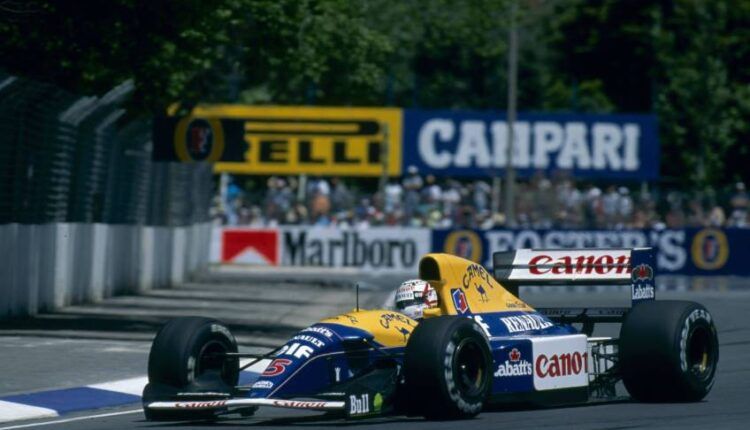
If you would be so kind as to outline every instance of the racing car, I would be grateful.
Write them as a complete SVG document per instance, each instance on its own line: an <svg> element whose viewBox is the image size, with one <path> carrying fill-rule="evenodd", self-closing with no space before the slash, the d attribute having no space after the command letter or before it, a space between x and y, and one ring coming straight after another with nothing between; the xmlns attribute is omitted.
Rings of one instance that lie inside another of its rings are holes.
<svg viewBox="0 0 750 430"><path fill-rule="evenodd" d="M148 420L183 420L212 419L223 414L251 415L262 406L323 411L349 418L395 415L422 416L428 419L467 419L494 405L530 404L544 406L582 403L616 398L616 385L621 380L632 399L644 402L686 402L702 400L712 388L719 356L717 333L712 316L702 304L685 301L655 301L654 254L651 248L554 250L526 249L494 253L492 274L481 265L450 254L427 254L419 262L419 277L438 293L436 307L425 309L421 321L393 310L356 310L322 320L300 331L286 343L266 354L240 354L234 337L224 323L208 318L190 317L171 320L156 334L148 361L148 383L143 392L143 409ZM533 308L519 298L519 286L582 285L628 285L633 305L620 308ZM596 323L620 323L619 338L592 336ZM254 379L240 382L240 370L262 368Z"/></svg>

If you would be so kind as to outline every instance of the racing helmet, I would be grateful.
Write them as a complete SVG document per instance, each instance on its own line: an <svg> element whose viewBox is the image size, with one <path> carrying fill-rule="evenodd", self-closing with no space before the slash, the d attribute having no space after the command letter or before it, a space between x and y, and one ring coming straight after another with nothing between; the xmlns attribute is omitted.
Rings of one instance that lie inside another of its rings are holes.
<svg viewBox="0 0 750 430"><path fill-rule="evenodd" d="M434 288L426 281L418 279L414 279L403 282L397 289L395 300L396 310L413 319L422 319L424 309L435 308L438 306L438 297Z"/></svg>

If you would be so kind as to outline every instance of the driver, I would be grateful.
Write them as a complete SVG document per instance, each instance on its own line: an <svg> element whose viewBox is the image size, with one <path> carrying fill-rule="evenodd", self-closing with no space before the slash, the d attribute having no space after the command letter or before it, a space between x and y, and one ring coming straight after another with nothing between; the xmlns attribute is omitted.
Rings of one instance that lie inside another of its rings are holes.
<svg viewBox="0 0 750 430"><path fill-rule="evenodd" d="M395 300L396 310L413 319L419 320L423 318L423 309L436 308L438 305L438 296L434 288L426 281L418 279L414 279L403 282L397 289Z"/></svg>

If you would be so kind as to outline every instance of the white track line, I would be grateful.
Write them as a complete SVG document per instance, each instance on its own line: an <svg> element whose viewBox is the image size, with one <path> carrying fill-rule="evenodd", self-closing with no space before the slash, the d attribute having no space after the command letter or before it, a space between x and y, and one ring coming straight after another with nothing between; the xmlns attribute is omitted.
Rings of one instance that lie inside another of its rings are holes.
<svg viewBox="0 0 750 430"><path fill-rule="evenodd" d="M57 424L100 418L123 415L137 413L142 412L142 409L131 410L86 416L85 416L42 422L33 423L17 425L5 427L0 427L0 430L8 430L41 426Z"/></svg>

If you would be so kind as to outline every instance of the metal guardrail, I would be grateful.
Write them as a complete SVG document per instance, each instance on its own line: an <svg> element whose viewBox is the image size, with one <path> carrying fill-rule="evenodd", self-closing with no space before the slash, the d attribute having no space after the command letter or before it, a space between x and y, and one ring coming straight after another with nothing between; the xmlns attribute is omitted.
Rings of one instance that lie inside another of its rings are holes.
<svg viewBox="0 0 750 430"><path fill-rule="evenodd" d="M151 162L151 119L129 119L123 106L133 89L133 82L127 81L99 97L72 94L52 85L9 75L0 70L0 224L11 223L32 224L58 222L164 225L188 225L208 220L208 209L212 195L211 166L207 164L175 164Z"/></svg>

